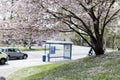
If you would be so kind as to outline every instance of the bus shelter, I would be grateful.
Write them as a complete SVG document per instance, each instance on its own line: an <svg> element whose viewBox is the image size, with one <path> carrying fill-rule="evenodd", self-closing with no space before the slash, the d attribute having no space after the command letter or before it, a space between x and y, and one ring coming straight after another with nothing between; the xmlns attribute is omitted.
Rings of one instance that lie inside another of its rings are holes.
<svg viewBox="0 0 120 80"><path fill-rule="evenodd" d="M71 61L72 53L72 42L62 41L45 41L45 50L44 61L43 59L44 63L46 60L49 62L51 59L56 58L70 59ZM47 59L45 59L46 57Z"/></svg>

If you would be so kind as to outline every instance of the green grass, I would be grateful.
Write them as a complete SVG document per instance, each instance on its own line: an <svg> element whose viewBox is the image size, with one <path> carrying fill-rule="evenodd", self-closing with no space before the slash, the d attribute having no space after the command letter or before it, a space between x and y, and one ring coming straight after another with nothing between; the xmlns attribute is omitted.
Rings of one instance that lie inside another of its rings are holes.
<svg viewBox="0 0 120 80"><path fill-rule="evenodd" d="M73 61L72 61L65 63L51 64L40 66L32 67L23 69L14 73L8 77L8 80L119 80L120 78L120 52L113 52L111 53L99 56L95 57L97 56L88 57L81 59Z"/></svg>
<svg viewBox="0 0 120 80"><path fill-rule="evenodd" d="M25 79L34 75L41 74L42 74L47 71L51 69L53 69L61 64L48 64L46 65L38 66L28 67L30 68L25 68L15 72L14 74L10 75L9 80L28 80L30 79Z"/></svg>
<svg viewBox="0 0 120 80"><path fill-rule="evenodd" d="M22 51L41 51L46 49L44 48L34 48L30 49L26 48L18 48ZM45 50L50 50L48 48ZM61 49L57 49L55 50L59 50Z"/></svg>
<svg viewBox="0 0 120 80"><path fill-rule="evenodd" d="M30 49L26 48L20 48L21 51L38 51L45 50L45 48L34 48ZM47 48L46 50L48 50Z"/></svg>

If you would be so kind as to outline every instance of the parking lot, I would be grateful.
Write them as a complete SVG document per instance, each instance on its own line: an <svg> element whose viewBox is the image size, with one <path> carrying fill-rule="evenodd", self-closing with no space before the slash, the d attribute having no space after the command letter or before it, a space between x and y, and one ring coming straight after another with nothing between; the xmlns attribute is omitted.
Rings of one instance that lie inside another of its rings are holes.
<svg viewBox="0 0 120 80"><path fill-rule="evenodd" d="M28 54L28 58L24 60L12 60L8 61L5 65L0 65L0 76L7 77L12 73L15 71L19 70L19 69L31 66L41 65L48 64L55 62L57 60L54 60L50 62L43 62L42 60L42 56L44 53L44 51L24 51L26 52L23 52ZM72 53L73 53L72 56L72 60L80 58L87 56L88 52L90 48L89 47L85 47L73 46Z"/></svg>
<svg viewBox="0 0 120 80"><path fill-rule="evenodd" d="M24 53L26 53L30 56L28 58L24 60L25 59L21 60L12 60L8 61L5 65L0 65L0 76L2 76L6 77L13 72L19 69L26 67L38 65L43 64L47 64L41 61L43 60L41 60L42 58L41 59L42 53L40 53L44 51L29 51L31 52L28 51L26 52Z"/></svg>

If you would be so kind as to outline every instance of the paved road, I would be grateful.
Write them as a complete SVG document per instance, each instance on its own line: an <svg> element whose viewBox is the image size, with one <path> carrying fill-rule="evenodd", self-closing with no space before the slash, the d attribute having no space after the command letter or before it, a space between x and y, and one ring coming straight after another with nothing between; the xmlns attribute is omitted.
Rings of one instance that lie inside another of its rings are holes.
<svg viewBox="0 0 120 80"><path fill-rule="evenodd" d="M57 59L54 59L50 62L42 62L42 56L44 53L44 51L26 51L25 54L26 52L29 56L28 59L24 60L13 60L7 61L9 62L5 64L7 65L0 65L0 76L7 77L12 73L13 73L13 72L25 67L33 66L40 65L49 64L55 61L57 61ZM72 53L73 53L72 58L72 60L85 57L85 55L86 57L90 48L88 47L73 46Z"/></svg>
<svg viewBox="0 0 120 80"><path fill-rule="evenodd" d="M39 52L41 51L33 51L29 52L24 52L27 53L29 57L27 58L29 59L23 60L11 60L6 63L6 65L0 65L0 76L8 77L10 74L19 69L26 67L38 65L49 64L46 62L42 62L42 59L41 61L42 58L41 59L42 54L42 53Z"/></svg>

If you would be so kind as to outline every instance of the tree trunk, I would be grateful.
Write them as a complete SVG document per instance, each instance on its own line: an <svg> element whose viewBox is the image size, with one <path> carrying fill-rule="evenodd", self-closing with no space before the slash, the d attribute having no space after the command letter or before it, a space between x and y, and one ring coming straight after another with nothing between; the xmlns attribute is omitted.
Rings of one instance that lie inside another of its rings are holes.
<svg viewBox="0 0 120 80"><path fill-rule="evenodd" d="M29 45L29 50L33 49L32 48L32 42L30 42Z"/></svg>
<svg viewBox="0 0 120 80"><path fill-rule="evenodd" d="M100 55L104 54L104 50L102 46L98 45L96 45L94 51L96 55Z"/></svg>
<svg viewBox="0 0 120 80"><path fill-rule="evenodd" d="M104 49L103 44L104 46L103 42L104 41L100 39L95 42L92 43L94 44L92 44L94 48L95 49L93 49L96 55L100 55L104 54Z"/></svg>
<svg viewBox="0 0 120 80"><path fill-rule="evenodd" d="M30 44L29 49L30 51L32 48Z"/></svg>

